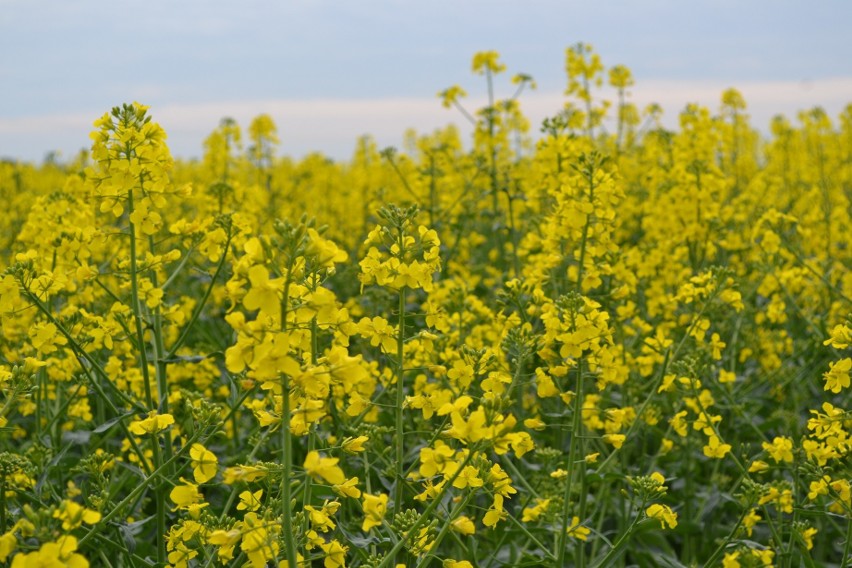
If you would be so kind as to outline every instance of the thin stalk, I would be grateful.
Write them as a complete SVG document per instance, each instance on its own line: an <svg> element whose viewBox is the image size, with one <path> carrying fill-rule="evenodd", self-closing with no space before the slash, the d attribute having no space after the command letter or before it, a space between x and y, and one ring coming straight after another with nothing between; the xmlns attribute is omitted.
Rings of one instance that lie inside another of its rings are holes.
<svg viewBox="0 0 852 568"><path fill-rule="evenodd" d="M488 134L489 175L490 179L493 211L495 226L500 216L499 203L499 188L497 162L497 149L495 141L495 117L497 110L494 103L493 80L492 73L490 69L486 67L486 73L488 96L488 107L486 115ZM501 230L498 228L495 233L500 260L504 262L505 253Z"/></svg>
<svg viewBox="0 0 852 568"><path fill-rule="evenodd" d="M317 365L318 361L318 326L316 316L311 321L311 359L312 365ZM312 480L310 476L306 476L303 492L302 506L303 511L307 505L310 505L312 494ZM313 429L309 427L308 436L308 454L315 449L316 437ZM304 524L306 532L309 527L309 516L305 514L305 520ZM317 282L314 274L314 286L313 290L315 293Z"/></svg>
<svg viewBox="0 0 852 568"><path fill-rule="evenodd" d="M142 321L142 309L139 296L137 256L136 228L132 218L134 210L133 190L128 191L128 205L130 250L131 307L134 315L140 364L146 400L149 409L154 410L159 408L159 404L155 405L148 364L147 351L145 343L145 334ZM165 497L163 485L159 482L154 488L155 494L157 529L157 558L159 563L165 563L166 557L165 528ZM155 470L159 469L163 462L160 450L160 439L158 434L152 433L152 445ZM165 397L168 393L160 391L158 397Z"/></svg>
<svg viewBox="0 0 852 568"><path fill-rule="evenodd" d="M465 497L450 513L444 522L441 529L432 543L431 548L437 550L441 542L445 537L451 527L453 522L464 509L472 498L474 493L473 491L469 491ZM431 554L427 554L416 566L416 568L427 568L431 562L435 555Z"/></svg>
<svg viewBox="0 0 852 568"><path fill-rule="evenodd" d="M533 544L537 546L540 551L552 561L556 559L543 543L536 538L527 528L523 523L517 520L514 515L508 513L507 519L515 525Z"/></svg>
<svg viewBox="0 0 852 568"><path fill-rule="evenodd" d="M619 556L621 555L623 549L626 545L633 533L639 521L642 516L638 513L634 518L631 524L613 545L604 557L599 562L594 565L594 568L607 568L613 565L613 561ZM644 507L644 503L640 509L640 510Z"/></svg>
<svg viewBox="0 0 852 568"><path fill-rule="evenodd" d="M580 292L582 288L582 283L588 237L592 218L589 214L583 229L580 247L580 254L578 264L577 291ZM589 165L587 175L589 187L589 204L594 205L594 193L595 187L594 183L595 163ZM592 159L597 160L593 155Z"/></svg>
<svg viewBox="0 0 852 568"><path fill-rule="evenodd" d="M143 378L144 389L146 400L149 410L155 409L152 389L144 338L144 329L142 321L142 311L139 296L136 235L135 225L131 219L129 232L130 242L130 269L131 291L131 308L134 315L140 363L140 368ZM128 215L132 216L134 210L133 189L128 192Z"/></svg>
<svg viewBox="0 0 852 568"><path fill-rule="evenodd" d="M91 526L88 533L81 537L78 543L78 549L82 549L83 545L98 534L100 530L108 526L111 520L121 514L125 506L142 494L163 472L167 468L189 451L192 444L200 437L200 433L197 433L188 439L185 445L174 455L170 461L164 463L136 486L131 491L123 500L113 507L111 511L103 516L100 522Z"/></svg>
<svg viewBox="0 0 852 568"><path fill-rule="evenodd" d="M394 545L384 558L377 568L385 568L391 564L395 559L396 555L409 539L427 520L431 520L432 514L442 500L444 496L465 467L470 463L474 452L471 449L465 459L452 475L447 481L442 489L411 527L407 533L398 541Z"/></svg>
<svg viewBox="0 0 852 568"><path fill-rule="evenodd" d="M87 362L107 384L115 395L134 410L141 413L150 409L131 398L116 387L100 364L86 352L49 310L29 288L23 287L25 294L44 315L52 323L56 326L58 330L66 339L81 367L88 375L88 366L82 362ZM107 397L99 383L92 381L98 391L116 414L121 414Z"/></svg>
<svg viewBox="0 0 852 568"><path fill-rule="evenodd" d="M847 528L842 561L841 568L847 568L850 564L850 556L852 556L852 515L847 520Z"/></svg>
<svg viewBox="0 0 852 568"><path fill-rule="evenodd" d="M578 364L577 395L576 395L568 462L570 470L566 482L565 490L563 494L563 507L561 515L562 521L561 531L557 543L557 550L555 554L557 558L557 567L565 566L565 558L569 524L570 499L574 478L577 474L577 455L581 444L582 428L582 416L584 383L583 360L579 359ZM579 473L584 476L584 471Z"/></svg>
<svg viewBox="0 0 852 568"><path fill-rule="evenodd" d="M183 256L175 269L169 276L160 288L164 291L168 288L180 273L185 266L189 259L193 250L196 248L194 244Z"/></svg>
<svg viewBox="0 0 852 568"><path fill-rule="evenodd" d="M404 425L403 416L404 394L404 354L405 304L405 286L401 286L398 295L398 309L399 313L398 322L397 353L397 382L395 410L396 476L394 494L394 515L400 514L402 505L404 484ZM402 251L402 234L400 230L400 251Z"/></svg>
<svg viewBox="0 0 852 568"><path fill-rule="evenodd" d="M220 523L224 521L238 495L240 488L238 487L233 487L219 517ZM269 436L270 430L267 429L261 434L259 439L252 450L248 455L245 460L246 463L251 462L255 457L260 448L266 441Z"/></svg>
<svg viewBox="0 0 852 568"><path fill-rule="evenodd" d="M637 412L638 417L644 416L645 411L651 401L656 395L659 388L666 374L671 353L670 349L667 351L657 379L653 388ZM615 448L597 468L595 473L601 473L607 465L611 462L615 455L620 453L620 448ZM634 420L625 434L625 439L629 439L634 431L638 426L639 420Z"/></svg>
<svg viewBox="0 0 852 568"><path fill-rule="evenodd" d="M164 413L169 413L167 371L168 360L164 357L165 351L162 330L162 315L159 305L154 309L153 318L152 341L154 352L155 364L155 375L158 388L159 398L159 412ZM171 430L164 432L164 459L169 460L173 452L172 443ZM156 271L154 271L151 277L152 283L155 288L159 286ZM149 250L154 254L154 244L153 237L149 237Z"/></svg>
<svg viewBox="0 0 852 568"><path fill-rule="evenodd" d="M171 348L166 356L166 360L173 358L177 351L183 344L187 338L189 332L193 327L210 296L216 281L224 266L227 255L230 245L232 234L229 229L226 242L223 248L223 252L212 277L210 284L201 300L196 307L189 321L182 331L180 335Z"/></svg>
<svg viewBox="0 0 852 568"><path fill-rule="evenodd" d="M0 472L0 533L5 533L7 528L7 517L6 494L6 476Z"/></svg>
<svg viewBox="0 0 852 568"><path fill-rule="evenodd" d="M725 538L719 545L707 561L703 564L703 568L709 568L716 565L716 563L723 553L729 542L733 539L743 522L745 518L751 509L752 505L750 503L749 506L745 507L736 524Z"/></svg>
<svg viewBox="0 0 852 568"><path fill-rule="evenodd" d="M295 565L297 557L295 540L293 530L291 486L292 468L292 444L289 376L285 373L281 373L282 403L282 425L281 429L282 443L282 460L283 470L280 485L280 491L282 498L282 512L286 559L290 564ZM286 331L287 318L292 262L287 268L286 278L283 295L281 302L281 332Z"/></svg>

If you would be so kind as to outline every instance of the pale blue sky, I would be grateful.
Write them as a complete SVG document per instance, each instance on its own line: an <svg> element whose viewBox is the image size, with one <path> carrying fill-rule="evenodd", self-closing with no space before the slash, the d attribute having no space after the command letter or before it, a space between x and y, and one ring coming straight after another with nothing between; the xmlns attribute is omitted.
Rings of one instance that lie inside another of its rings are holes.
<svg viewBox="0 0 852 568"><path fill-rule="evenodd" d="M246 125L251 116L268 111L279 123L283 153L301 155L315 149L339 158L348 156L357 134L371 132L384 144L398 144L405 127L428 130L459 117L442 109L434 94L451 84L462 84L474 98L482 95L482 84L470 74L470 58L477 50L498 49L510 71L530 73L540 88L526 103L534 121L558 110L565 83L564 50L580 40L593 44L607 65L622 63L633 69L637 82L634 92L640 102L661 99L671 118L690 100L716 105L718 91L728 86L742 86L755 120L766 122L771 115L819 103L835 114L852 96L852 1L734 0L561 1L551 0L316 0L312 1L124 0L0 0L0 156L36 160L52 149L66 156L87 145L91 121L112 106L132 99L151 105L154 118L165 126L175 155L200 155L201 141L226 113Z"/></svg>

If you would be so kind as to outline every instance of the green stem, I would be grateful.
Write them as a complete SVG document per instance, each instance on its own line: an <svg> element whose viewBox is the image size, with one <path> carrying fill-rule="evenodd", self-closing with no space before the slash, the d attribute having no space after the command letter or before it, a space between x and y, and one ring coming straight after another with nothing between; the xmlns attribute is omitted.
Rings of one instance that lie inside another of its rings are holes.
<svg viewBox="0 0 852 568"><path fill-rule="evenodd" d="M4 474L0 474L0 534L5 534L7 527L7 517L6 494L6 477Z"/></svg>
<svg viewBox="0 0 852 568"><path fill-rule="evenodd" d="M289 376L285 373L281 373L282 419L281 433L282 439L282 460L283 470L280 488L286 559L291 565L295 566L297 559L296 545L293 532L291 487L292 467L292 442L290 396ZM281 332L286 331L287 318L292 262L287 268L284 290L281 305Z"/></svg>
<svg viewBox="0 0 852 568"><path fill-rule="evenodd" d="M142 480L123 500L113 507L111 511L102 517L101 521L90 528L89 532L82 537L78 543L78 549L82 549L83 545L98 534L101 530L109 525L109 521L116 517L123 512L124 507L139 496L143 492L156 480L160 477L164 470L188 452L191 446L200 436L200 432L195 434L187 440L185 445L173 456L171 460L164 463L147 477Z"/></svg>
<svg viewBox="0 0 852 568"><path fill-rule="evenodd" d="M397 376L395 414L396 476L394 491L394 516L400 513L402 509L404 477L404 432L403 427L404 383L404 358L403 354L404 346L405 304L405 285L399 289L398 300L398 307L399 311L397 345Z"/></svg>
<svg viewBox="0 0 852 568"><path fill-rule="evenodd" d="M637 514L628 528L614 544L601 561L595 564L593 568L607 568L613 565L613 561L621 554L629 539L632 535L642 515Z"/></svg>
<svg viewBox="0 0 852 568"><path fill-rule="evenodd" d="M223 524L240 491L239 486L234 486L231 490L219 517L219 522ZM268 429L262 432L257 442L251 451L245 459L244 463L249 463L255 459L257 453L265 443L272 430Z"/></svg>
<svg viewBox="0 0 852 568"><path fill-rule="evenodd" d="M524 525L524 524L516 519L514 515L508 513L507 519L515 525L538 549L543 554L547 556L550 561L555 561L556 559L543 543L536 538Z"/></svg>
<svg viewBox="0 0 852 568"><path fill-rule="evenodd" d="M847 568L850 564L850 558L852 555L852 516L847 517L847 528L842 561L841 568Z"/></svg>
<svg viewBox="0 0 852 568"><path fill-rule="evenodd" d="M130 260L131 308L134 316L141 371L143 378L145 397L149 410L155 409L150 377L148 367L147 353L145 348L144 331L141 305L139 297L138 281L137 248L135 224L130 220L129 236L130 240ZM132 217L134 211L133 190L128 192L128 215ZM163 393L159 393L161 397Z"/></svg>
<svg viewBox="0 0 852 568"><path fill-rule="evenodd" d="M88 374L88 367L83 363L84 359L97 373L116 396L136 411L141 413L150 409L131 398L116 387L106 372L95 359L90 356L76 341L59 321L55 318L47 307L28 287L23 286L24 293L44 315L52 323L56 326L59 331L68 342L81 368ZM99 383L92 379L92 384L116 414L121 414L108 398Z"/></svg>
<svg viewBox="0 0 852 568"><path fill-rule="evenodd" d="M447 480L442 489L411 527L407 533L398 541L394 545L384 558L377 568L385 568L391 564L395 559L396 555L412 535L426 522L432 520L432 514L454 482L469 463L473 456L474 450L470 449L464 461L456 470L451 477Z"/></svg>
<svg viewBox="0 0 852 568"><path fill-rule="evenodd" d="M186 340L189 332L193 327L210 296L216 281L224 266L232 237L231 231L229 229L226 242L223 248L223 252L212 277L210 284L201 300L196 307L189 321L182 331L179 337L166 355L166 359L171 359Z"/></svg>
<svg viewBox="0 0 852 568"><path fill-rule="evenodd" d="M159 404L155 405L149 371L141 302L139 297L136 228L132 218L134 210L133 190L128 191L128 205L130 250L131 308L133 312L136 330L139 359L147 406L152 410L159 409ZM166 557L165 528L165 498L163 485L159 483L154 487L155 495L157 526L157 558L159 563L165 563ZM152 434L152 445L155 470L159 469L163 462L160 452L159 434ZM158 398L162 399L167 397L167 393L159 389ZM158 389L162 386L158 382ZM167 435L166 440L171 437Z"/></svg>
<svg viewBox="0 0 852 568"><path fill-rule="evenodd" d="M653 388L637 412L636 416L640 418L644 415L647 408L651 401L656 395L660 385L665 377L670 357L671 351L667 350L663 363L660 369L658 378ZM615 448L603 461L596 469L596 473L600 474L616 455L620 453L620 448ZM625 434L625 440L630 439L634 431L642 420L637 419L633 421Z"/></svg>
<svg viewBox="0 0 852 568"><path fill-rule="evenodd" d="M574 412L568 460L569 471L563 496L563 506L561 516L562 523L561 530L557 542L557 550L555 554L558 567L565 566L565 557L567 545L568 529L570 525L570 499L574 478L578 473L577 456L581 443L580 439L582 435L582 410L584 402L583 392L584 388L583 360L581 358L578 362L578 369L577 392L575 400ZM585 471L581 471L578 475L584 475Z"/></svg>
<svg viewBox="0 0 852 568"><path fill-rule="evenodd" d="M177 266L168 277L160 288L164 291L173 283L179 274L180 274L187 263L192 253L195 249L197 245L192 245L184 254Z"/></svg>
<svg viewBox="0 0 852 568"><path fill-rule="evenodd" d="M463 500L450 513L444 522L440 531L432 543L430 550L437 550L441 542L445 537L451 527L453 522L464 509L472 498L474 493L470 490ZM425 556L416 566L416 568L427 568L431 562L435 555L430 553Z"/></svg>
<svg viewBox="0 0 852 568"><path fill-rule="evenodd" d="M155 364L155 374L159 396L159 413L169 414L167 368L168 362L164 356L165 352L162 330L162 315L159 305L154 309L153 318L152 341L154 352ZM173 452L171 430L167 430L164 434L164 459L169 460ZM151 277L154 288L158 287L158 278L155 270ZM154 254L154 245L153 238L149 236L149 250Z"/></svg>
<svg viewBox="0 0 852 568"><path fill-rule="evenodd" d="M314 366L318 364L318 326L316 316L311 321L311 361ZM306 476L303 492L302 506L303 510L311 503L312 491L312 480L310 476ZM308 446L307 451L309 453L315 449L316 437L313 428L309 426L308 435ZM304 523L305 531L307 531L310 523L309 516L305 515ZM316 289L316 278L314 278L314 293Z"/></svg>
<svg viewBox="0 0 852 568"><path fill-rule="evenodd" d="M719 558L723 554L725 549L734 537L751 509L752 505L750 504L746 507L745 507L736 524L725 538L719 545L707 561L703 564L703 568L709 568L715 565Z"/></svg>

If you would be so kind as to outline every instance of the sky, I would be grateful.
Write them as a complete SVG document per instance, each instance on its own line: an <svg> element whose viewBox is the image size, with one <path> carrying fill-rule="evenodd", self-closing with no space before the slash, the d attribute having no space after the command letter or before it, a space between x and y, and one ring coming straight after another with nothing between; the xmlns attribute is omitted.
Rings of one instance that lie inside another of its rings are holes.
<svg viewBox="0 0 852 568"><path fill-rule="evenodd" d="M675 126L679 110L693 101L718 109L721 91L731 86L741 89L755 125L765 129L773 115L782 113L794 119L797 111L819 105L835 117L852 99L852 2L846 0L803 1L799 0L267 0L0 0L0 157L38 162L51 150L68 159L88 145L92 121L114 106L135 100L150 106L150 115L165 128L174 156L200 157L203 141L225 115L236 119L245 129L256 114L269 113L277 124L281 141L278 154L299 157L317 150L340 160L350 157L358 135L371 134L381 146L400 145L407 127L426 133L451 122L463 125L461 114L442 108L436 93L457 83L470 94L467 104L473 109L485 103L484 79L471 73L471 58L476 51L497 50L509 70L495 85L498 97L513 93L509 78L519 71L533 76L539 88L519 98L536 132L541 120L558 112L565 101L565 49L581 41L592 45L607 66L622 64L631 68L636 82L630 96L641 107L655 101L664 107L666 125Z"/></svg>

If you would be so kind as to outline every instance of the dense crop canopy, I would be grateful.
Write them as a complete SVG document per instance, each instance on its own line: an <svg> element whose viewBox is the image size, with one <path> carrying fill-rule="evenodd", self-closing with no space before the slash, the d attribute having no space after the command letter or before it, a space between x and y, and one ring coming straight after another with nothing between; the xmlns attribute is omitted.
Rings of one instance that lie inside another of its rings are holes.
<svg viewBox="0 0 852 568"><path fill-rule="evenodd" d="M261 115L243 132L228 118L206 140L202 162L173 161L163 131L140 103L118 106L95 121L91 154L65 166L0 163L0 263L0 565L30 566L365 566L726 566L851 565L852 485L849 396L852 359L852 105L834 122L819 109L802 112L796 124L778 116L765 139L749 124L746 103L734 89L723 94L719 111L687 105L674 132L659 126L659 108L638 109L628 101L633 77L623 65L607 69L589 45L567 51L568 102L533 144L517 97L533 78L516 74L514 96L500 101L493 93L505 68L495 51L476 54L471 69L489 85L489 105L467 111L458 85L441 93L445 106L459 110L474 126L473 146L466 150L453 127L410 139L405 151L383 150L364 137L347 163L312 155L298 161L275 156L280 134L270 116ZM606 77L619 98L612 104L599 96Z"/></svg>

